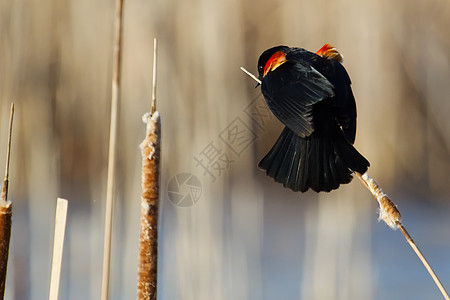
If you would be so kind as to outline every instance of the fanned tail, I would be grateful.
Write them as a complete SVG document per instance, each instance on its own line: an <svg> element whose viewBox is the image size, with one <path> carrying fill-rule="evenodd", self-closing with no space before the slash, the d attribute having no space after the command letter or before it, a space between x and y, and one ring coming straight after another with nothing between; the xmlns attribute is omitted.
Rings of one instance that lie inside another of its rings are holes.
<svg viewBox="0 0 450 300"><path fill-rule="evenodd" d="M310 137L302 138L286 127L285 127L277 141L267 155L260 161L259 166L261 169L265 170L267 175L273 178L277 182L282 183L284 187L297 191L305 192L310 188L317 192L323 191L328 192L339 187L342 184L349 183L352 179L352 172L355 171L362 174L366 172L370 164L352 145L347 142L342 134L331 137L318 137L313 133Z"/></svg>

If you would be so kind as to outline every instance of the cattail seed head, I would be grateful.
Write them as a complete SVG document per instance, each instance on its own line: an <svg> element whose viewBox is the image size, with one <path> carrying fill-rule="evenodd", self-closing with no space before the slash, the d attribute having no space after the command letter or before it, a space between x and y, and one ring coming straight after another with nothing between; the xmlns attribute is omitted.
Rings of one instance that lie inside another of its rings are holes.
<svg viewBox="0 0 450 300"><path fill-rule="evenodd" d="M374 180L366 173L361 176L364 181L371 192L376 198L379 204L379 220L382 220L390 227L395 230L398 228L398 224L401 224L401 215L399 211L396 206L382 190Z"/></svg>

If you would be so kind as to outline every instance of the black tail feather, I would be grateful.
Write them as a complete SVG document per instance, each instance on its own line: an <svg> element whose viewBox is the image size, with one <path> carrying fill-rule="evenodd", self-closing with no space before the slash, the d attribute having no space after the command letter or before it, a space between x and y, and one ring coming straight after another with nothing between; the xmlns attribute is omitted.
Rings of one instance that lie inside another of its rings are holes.
<svg viewBox="0 0 450 300"><path fill-rule="evenodd" d="M271 177L277 182L282 183L284 187L297 191L305 192L310 188L317 192L324 191L328 192L339 187L342 184L349 183L352 179L352 172L356 171L360 173L365 173L370 164L352 145L347 142L342 134L336 136L324 138L317 137L313 134L306 138L302 138L286 127L283 131L275 144L266 156L259 162L259 167L266 171L266 174Z"/></svg>

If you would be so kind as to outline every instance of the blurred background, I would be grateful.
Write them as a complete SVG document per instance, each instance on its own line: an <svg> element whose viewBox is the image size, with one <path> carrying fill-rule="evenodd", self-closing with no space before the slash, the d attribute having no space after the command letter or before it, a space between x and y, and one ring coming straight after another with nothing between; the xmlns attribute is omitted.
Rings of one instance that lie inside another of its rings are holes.
<svg viewBox="0 0 450 300"><path fill-rule="evenodd" d="M332 193L295 193L283 188L257 168L258 161L267 153L283 128L269 113L253 80L238 69L242 65L255 74L258 57L267 48L282 44L316 51L328 41L344 55L344 64L351 77L358 108L357 149L372 163L369 172L399 206L405 225L443 282L450 290L450 120L450 35L450 2L443 0L360 1L354 0L325 1L173 0L125 1L122 75L111 276L111 299L135 299L140 209L140 144L146 132L140 116L150 110L153 38L159 40L158 81L158 108L162 116L162 166L160 218L159 299L251 299L442 299L438 290L398 230L394 232L383 223L377 223L377 202L357 179ZM48 298L56 196L69 199L69 209L60 292L61 299L100 299L107 156L109 132L114 1L20 0L0 0L0 145L0 160L4 162L10 102L16 103L9 197L13 204L13 227L5 299L43 299Z"/></svg>

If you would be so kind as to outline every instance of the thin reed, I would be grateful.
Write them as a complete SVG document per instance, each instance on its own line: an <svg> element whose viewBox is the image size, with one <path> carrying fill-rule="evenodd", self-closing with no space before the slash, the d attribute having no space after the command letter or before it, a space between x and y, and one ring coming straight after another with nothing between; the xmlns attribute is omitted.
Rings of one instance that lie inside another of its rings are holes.
<svg viewBox="0 0 450 300"><path fill-rule="evenodd" d="M450 300L450 297L436 274L408 232L401 221L401 215L395 203L384 193L379 185L366 173L361 175L355 171L356 175L365 185L377 200L379 204L379 220L383 220L386 224L394 230L398 228L402 233L413 250L423 264L435 283L439 290L446 300Z"/></svg>
<svg viewBox="0 0 450 300"><path fill-rule="evenodd" d="M120 95L121 69L123 18L123 0L116 0L116 6L115 27L114 34L113 57L112 80L111 109L110 130L107 179L105 222L104 247L103 260L102 289L101 299L105 300L109 299L109 283L110 275L111 247L112 229L114 190L115 168L116 147L119 99Z"/></svg>

